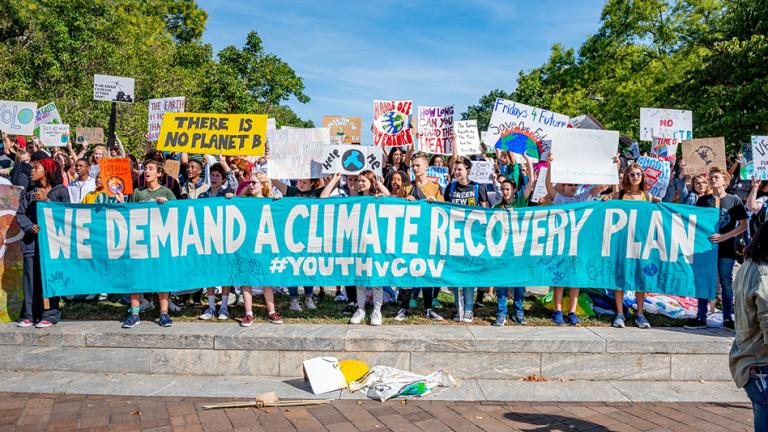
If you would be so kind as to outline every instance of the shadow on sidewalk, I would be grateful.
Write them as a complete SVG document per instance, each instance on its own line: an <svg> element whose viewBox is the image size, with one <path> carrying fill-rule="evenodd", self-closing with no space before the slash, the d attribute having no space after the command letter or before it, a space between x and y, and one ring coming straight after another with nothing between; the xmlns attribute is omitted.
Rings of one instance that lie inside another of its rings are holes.
<svg viewBox="0 0 768 432"><path fill-rule="evenodd" d="M586 420L573 417L539 413L521 413L509 412L504 414L504 418L519 423L523 423L529 426L541 426L534 429L524 429L528 432L542 432L566 430L581 431L589 430L591 432L608 432L612 430L603 426Z"/></svg>

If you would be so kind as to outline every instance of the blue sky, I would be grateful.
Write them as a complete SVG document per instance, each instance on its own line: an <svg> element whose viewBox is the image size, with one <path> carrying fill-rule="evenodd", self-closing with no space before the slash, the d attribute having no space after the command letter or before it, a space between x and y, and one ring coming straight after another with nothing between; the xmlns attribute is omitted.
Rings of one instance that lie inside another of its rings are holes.
<svg viewBox="0 0 768 432"><path fill-rule="evenodd" d="M518 72L538 67L548 58L550 46L555 43L576 47L598 29L603 0L555 1L492 0L394 1L361 2L288 0L272 1L199 0L199 5L210 14L203 40L212 44L216 52L229 45L242 46L249 31L258 31L266 50L282 58L303 78L311 103L301 104L294 100L287 102L300 117L313 120L320 127L323 115L359 116L363 118L363 144L371 141L370 127L373 99L406 99L414 101L414 105L454 105L457 115L493 88L514 89Z"/></svg>

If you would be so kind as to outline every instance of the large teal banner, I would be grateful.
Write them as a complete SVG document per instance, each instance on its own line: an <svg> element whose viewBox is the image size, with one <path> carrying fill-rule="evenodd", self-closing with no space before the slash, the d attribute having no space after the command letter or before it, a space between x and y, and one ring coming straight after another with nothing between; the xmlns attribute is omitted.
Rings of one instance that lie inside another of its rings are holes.
<svg viewBox="0 0 768 432"><path fill-rule="evenodd" d="M707 238L717 230L718 210L678 205L623 201L594 202L544 207L532 207L511 211L385 198L294 199L222 198L149 203L86 205L41 202L38 217L41 227L39 237L45 296L84 294L170 291L226 285L283 286L326 286L345 285L413 287L555 286L635 290L699 297L714 297L717 248Z"/></svg>

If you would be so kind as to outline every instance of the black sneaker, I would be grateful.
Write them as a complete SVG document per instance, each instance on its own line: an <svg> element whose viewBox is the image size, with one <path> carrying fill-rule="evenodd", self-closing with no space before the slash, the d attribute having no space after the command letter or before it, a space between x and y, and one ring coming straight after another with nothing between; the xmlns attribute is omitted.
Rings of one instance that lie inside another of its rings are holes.
<svg viewBox="0 0 768 432"><path fill-rule="evenodd" d="M723 323L723 327L731 330L735 330L735 324L734 320L725 320Z"/></svg>
<svg viewBox="0 0 768 432"><path fill-rule="evenodd" d="M692 330L704 329L708 328L706 320L694 319L689 319L684 326L685 329Z"/></svg>

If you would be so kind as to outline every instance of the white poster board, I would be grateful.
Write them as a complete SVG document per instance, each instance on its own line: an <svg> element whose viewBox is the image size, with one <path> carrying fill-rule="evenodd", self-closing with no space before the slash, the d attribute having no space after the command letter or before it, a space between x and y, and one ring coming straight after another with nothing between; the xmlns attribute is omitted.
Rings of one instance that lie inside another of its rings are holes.
<svg viewBox="0 0 768 432"><path fill-rule="evenodd" d="M487 146L509 151L519 155L527 154L531 158L538 161L541 157L538 147L542 140L549 139L549 135L553 132L568 127L569 117L562 114L504 99L498 98L495 103L488 129L488 136L485 142Z"/></svg>
<svg viewBox="0 0 768 432"><path fill-rule="evenodd" d="M551 182L556 183L602 185L617 184L619 180L616 166L612 160L618 151L619 131L611 131L584 129L562 129L551 133L553 161L551 168Z"/></svg>
<svg viewBox="0 0 768 432"><path fill-rule="evenodd" d="M37 109L37 104L33 102L27 102L0 100L0 130L10 135L25 135L29 136L33 135L35 127L34 121Z"/></svg>
<svg viewBox="0 0 768 432"><path fill-rule="evenodd" d="M63 122L60 116L60 114L56 106L55 102L51 102L38 108L36 112L35 119L35 135L39 136L39 129L41 125L46 124L62 124Z"/></svg>
<svg viewBox="0 0 768 432"><path fill-rule="evenodd" d="M157 141L160 131L164 114L167 112L185 112L185 97L181 97L174 97L151 99L148 102L148 141L153 142Z"/></svg>
<svg viewBox="0 0 768 432"><path fill-rule="evenodd" d="M134 90L135 86L135 82L134 78L103 75L95 74L93 91L95 100L133 103L135 99L135 95Z"/></svg>
<svg viewBox="0 0 768 432"><path fill-rule="evenodd" d="M549 168L545 166L540 168L534 190L533 190L531 198L531 202L539 202L547 195L546 180L547 172Z"/></svg>
<svg viewBox="0 0 768 432"><path fill-rule="evenodd" d="M323 174L357 174L363 171L369 170L374 172L378 176L382 176L382 169L384 162L383 150L381 147L354 145L330 145L324 146L324 155L322 159Z"/></svg>
<svg viewBox="0 0 768 432"><path fill-rule="evenodd" d="M640 108L640 140L645 141L652 141L654 137L663 138L671 138L680 141L693 139L692 130L692 112L684 110L663 109L657 108Z"/></svg>
<svg viewBox="0 0 768 432"><path fill-rule="evenodd" d="M472 165L468 176L469 180L481 184L492 184L495 176L495 163L492 161L471 161Z"/></svg>
<svg viewBox="0 0 768 432"><path fill-rule="evenodd" d="M314 394L320 394L345 388L347 384L343 374L340 369L338 358L322 356L303 361L303 368L305 377L309 382Z"/></svg>
<svg viewBox="0 0 768 432"><path fill-rule="evenodd" d="M278 179L308 179L324 177L322 164L324 153L324 146L330 145L330 134L328 128L281 128L280 130L267 130L267 140L269 147L269 156L267 164L267 169L271 178Z"/></svg>
<svg viewBox="0 0 768 432"><path fill-rule="evenodd" d="M62 147L66 146L70 138L70 129L68 124L44 124L40 126L39 132L40 134L40 139L43 145L49 147Z"/></svg>
<svg viewBox="0 0 768 432"><path fill-rule="evenodd" d="M418 140L418 147L420 151L432 154L453 154L454 135L453 122L454 106L436 107L420 106L419 110L417 134Z"/></svg>
<svg viewBox="0 0 768 432"><path fill-rule="evenodd" d="M455 146L456 146L458 155L475 155L481 153L480 142L480 138L476 120L454 121Z"/></svg>
<svg viewBox="0 0 768 432"><path fill-rule="evenodd" d="M752 136L751 139L752 146L753 178L763 180L768 180L768 136Z"/></svg>

